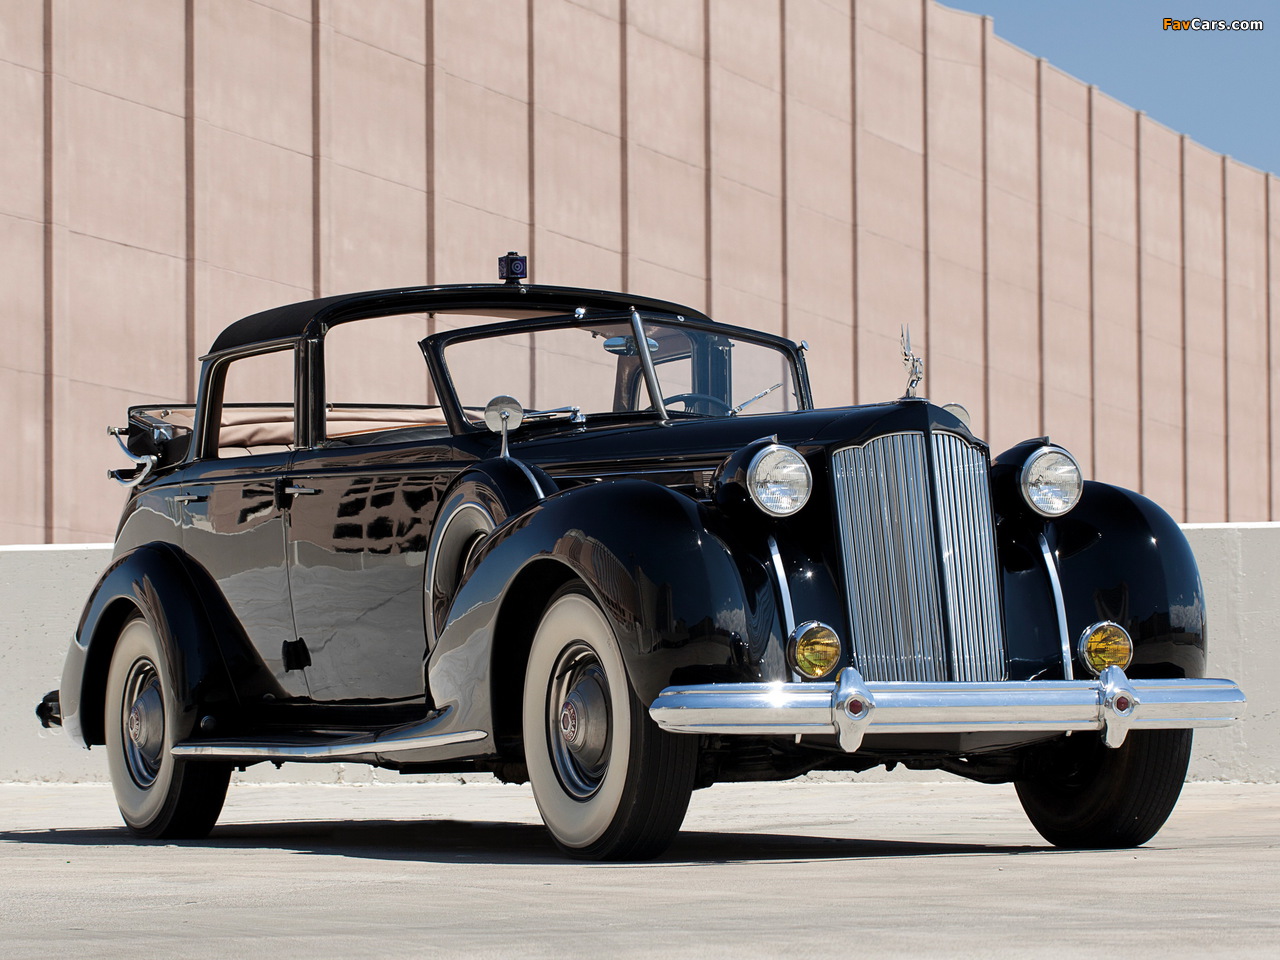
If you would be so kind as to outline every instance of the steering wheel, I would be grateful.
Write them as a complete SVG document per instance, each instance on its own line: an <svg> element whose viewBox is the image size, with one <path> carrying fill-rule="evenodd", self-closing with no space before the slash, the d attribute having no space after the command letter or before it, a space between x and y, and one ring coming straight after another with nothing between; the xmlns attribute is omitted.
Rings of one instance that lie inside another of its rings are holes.
<svg viewBox="0 0 1280 960"><path fill-rule="evenodd" d="M704 401L714 405L723 414L729 414L732 410L731 405L718 397L703 393L690 393L677 394L663 398L664 406L678 402L684 403L686 411L691 410L695 403Z"/></svg>

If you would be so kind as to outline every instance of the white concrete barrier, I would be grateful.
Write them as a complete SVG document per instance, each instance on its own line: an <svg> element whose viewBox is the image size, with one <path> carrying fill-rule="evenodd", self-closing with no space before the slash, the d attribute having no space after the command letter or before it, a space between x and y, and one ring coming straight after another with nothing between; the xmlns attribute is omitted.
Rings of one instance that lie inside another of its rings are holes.
<svg viewBox="0 0 1280 960"><path fill-rule="evenodd" d="M1275 721L1280 704L1280 621L1280 523L1191 525L1185 528L1200 565L1209 619L1209 675L1233 678L1243 686L1250 701L1245 721L1233 729L1198 731L1191 779L1280 782L1280 732ZM45 692L58 688L63 658L87 595L110 557L110 545L66 546L0 547L0 781L98 781L106 779L104 754L100 748L88 752L74 745L60 730L42 730L33 710ZM401 779L396 774L351 764L290 765L277 772L267 765L253 767L239 779L338 782L361 782L373 779Z"/></svg>
<svg viewBox="0 0 1280 960"><path fill-rule="evenodd" d="M1194 779L1280 783L1280 732L1275 725L1280 704L1280 564L1280 523L1184 525L1184 529L1196 556L1205 590L1208 625L1208 675L1233 679L1240 684L1249 700L1244 721L1230 729L1197 731L1190 777Z"/></svg>
<svg viewBox="0 0 1280 960"><path fill-rule="evenodd" d="M59 729L43 730L33 710L44 694L60 686L62 663L89 592L111 557L111 545L0 546L0 781L85 781L106 779L105 757L101 750L87 751L78 747Z"/></svg>

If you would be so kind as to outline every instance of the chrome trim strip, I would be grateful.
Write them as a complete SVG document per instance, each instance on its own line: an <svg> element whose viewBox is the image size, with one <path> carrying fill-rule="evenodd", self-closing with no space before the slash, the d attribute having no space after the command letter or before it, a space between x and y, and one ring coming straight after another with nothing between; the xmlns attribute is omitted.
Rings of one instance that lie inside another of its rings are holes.
<svg viewBox="0 0 1280 960"><path fill-rule="evenodd" d="M170 748L170 755L176 758L200 760L220 760L320 762L357 759L374 755L388 755L486 739L488 734L478 729L434 734L415 732L432 725L433 721L392 733L385 733L371 737L342 738L326 742L266 738L259 740L206 740L181 742Z"/></svg>
<svg viewBox="0 0 1280 960"><path fill-rule="evenodd" d="M539 501L545 499L546 493L536 477L527 465L517 458L508 458L510 462L516 465L522 472L529 481Z"/></svg>
<svg viewBox="0 0 1280 960"><path fill-rule="evenodd" d="M703 465L686 465L646 468L637 470L623 469L611 469L565 473L557 472L552 479L559 480L593 480L620 477L659 475L714 473L722 460Z"/></svg>
<svg viewBox="0 0 1280 960"><path fill-rule="evenodd" d="M767 540L770 552L774 576L781 601L784 622L785 636L789 638L795 633L796 625L793 605L785 570L778 546L774 537L770 535Z"/></svg>
<svg viewBox="0 0 1280 960"><path fill-rule="evenodd" d="M661 728L675 733L783 736L836 733L845 752L857 751L864 735L942 733L1103 731L1106 746L1119 747L1130 729L1172 729L1229 726L1241 717L1247 699L1236 683L1223 679L1130 680L1118 667L1109 667L1099 680L1064 681L924 682L866 682L854 668L843 669L837 682L708 684L665 688L650 706L650 715ZM846 708L855 698L863 709L855 713Z"/></svg>
<svg viewBox="0 0 1280 960"><path fill-rule="evenodd" d="M641 319L639 312L633 308L631 314L633 333L636 340L637 352L640 357L645 381L654 407L662 422L666 423L669 419L661 394L661 390L652 358L647 347L647 338L643 330Z"/></svg>
<svg viewBox="0 0 1280 960"><path fill-rule="evenodd" d="M1058 571L1056 558L1050 548L1044 533L1039 533L1038 540L1050 582L1058 624L1064 676L1068 681L1074 679L1073 661L1065 609L1065 602Z"/></svg>

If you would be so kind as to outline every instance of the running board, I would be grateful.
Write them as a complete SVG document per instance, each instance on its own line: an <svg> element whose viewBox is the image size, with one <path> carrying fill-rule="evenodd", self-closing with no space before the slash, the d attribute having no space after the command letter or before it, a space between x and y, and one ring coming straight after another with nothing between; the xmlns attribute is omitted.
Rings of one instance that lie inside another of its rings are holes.
<svg viewBox="0 0 1280 960"><path fill-rule="evenodd" d="M369 735L329 737L266 737L249 740L215 739L185 741L170 748L171 757L186 760L328 762L349 760L367 762L371 756L385 756L487 739L488 734L480 730L469 730L432 733L452 711L448 709L428 720L394 727Z"/></svg>

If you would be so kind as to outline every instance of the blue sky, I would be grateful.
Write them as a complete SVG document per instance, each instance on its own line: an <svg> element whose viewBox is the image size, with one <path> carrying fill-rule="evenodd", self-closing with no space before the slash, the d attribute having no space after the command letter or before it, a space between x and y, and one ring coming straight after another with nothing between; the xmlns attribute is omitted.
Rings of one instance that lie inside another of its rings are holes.
<svg viewBox="0 0 1280 960"><path fill-rule="evenodd" d="M1280 174L1280 4L1274 0L940 0L947 6L993 16L994 33L1126 104L1142 111L1169 128L1253 167ZM1162 30L1166 16L1181 20L1264 20L1262 32Z"/></svg>

